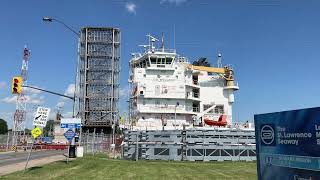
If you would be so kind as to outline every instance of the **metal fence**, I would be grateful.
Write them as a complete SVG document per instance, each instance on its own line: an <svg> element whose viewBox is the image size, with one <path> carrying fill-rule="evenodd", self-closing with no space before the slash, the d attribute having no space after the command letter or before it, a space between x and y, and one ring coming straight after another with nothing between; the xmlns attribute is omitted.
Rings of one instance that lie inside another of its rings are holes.
<svg viewBox="0 0 320 180"><path fill-rule="evenodd" d="M86 154L90 153L94 155L94 154L99 153L106 153L113 157L117 156L117 157L121 155L122 150L121 145L122 139L123 139L121 135L117 135L117 134L114 136L115 140L114 139L115 147L112 147L113 141L113 135L111 134L97 133L82 133L82 137L81 146L83 146L84 153Z"/></svg>
<svg viewBox="0 0 320 180"><path fill-rule="evenodd" d="M1 135L0 136L0 150L3 151L7 151L12 150L13 144L13 138L12 136L13 132L9 132L7 134ZM17 145L15 149L23 149L27 147L29 145L31 145L32 141L31 135L24 135L22 134L17 137Z"/></svg>
<svg viewBox="0 0 320 180"><path fill-rule="evenodd" d="M226 160L237 161L251 161L256 160L255 143L255 134L253 130L225 129L223 130L188 130L154 131L125 131L124 138L124 146L123 153L124 159L132 159L139 160L137 159L156 160L171 160L180 161L184 160L189 161L222 161Z"/></svg>

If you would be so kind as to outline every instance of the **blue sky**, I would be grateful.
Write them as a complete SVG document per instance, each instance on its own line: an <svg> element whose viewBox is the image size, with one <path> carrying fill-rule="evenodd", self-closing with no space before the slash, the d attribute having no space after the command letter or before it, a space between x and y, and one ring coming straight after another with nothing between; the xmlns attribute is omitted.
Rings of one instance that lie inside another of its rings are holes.
<svg viewBox="0 0 320 180"><path fill-rule="evenodd" d="M176 42L176 48L179 54L186 56L191 60L201 57L207 57L212 64L216 62L216 55L219 50L223 56L223 63L233 65L240 88L235 96L234 113L234 121L252 120L254 114L261 113L319 106L319 98L317 94L320 87L318 79L320 73L319 69L320 45L320 2L315 0L211 0L134 0L130 1L114 0L110 1L102 0L85 1L81 0L32 0L28 1L8 0L2 0L0 8L0 53L1 57L0 72L0 118L7 120L10 127L12 126L13 113L15 109L15 102L11 94L11 78L20 73L23 46L27 45L31 50L28 80L29 84L63 93L70 93L74 80L77 55L77 37L58 23L42 23L42 16L51 16L63 21L77 31L84 26L98 26L117 27L121 29L122 36L121 57L122 64L121 81L122 93L127 90L128 62L131 53L140 50L137 45L146 43L145 35L149 33L159 36L164 32L167 47L173 48L173 30L175 26ZM57 104L64 105L63 111L65 115L70 115L72 103L59 97L34 91L29 91L28 118L27 126L31 127L32 113L38 105L50 107L54 114ZM126 99L122 97L120 108L122 112L127 110Z"/></svg>

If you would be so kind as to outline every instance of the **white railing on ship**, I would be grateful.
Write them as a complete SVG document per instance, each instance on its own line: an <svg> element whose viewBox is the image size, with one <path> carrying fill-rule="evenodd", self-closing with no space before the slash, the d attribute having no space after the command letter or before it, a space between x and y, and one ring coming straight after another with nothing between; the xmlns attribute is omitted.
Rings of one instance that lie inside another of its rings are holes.
<svg viewBox="0 0 320 180"><path fill-rule="evenodd" d="M176 53L176 50L174 49L164 49L165 54L166 53ZM154 52L162 52L164 50L161 49L154 49ZM150 49L150 51L151 51L151 50Z"/></svg>

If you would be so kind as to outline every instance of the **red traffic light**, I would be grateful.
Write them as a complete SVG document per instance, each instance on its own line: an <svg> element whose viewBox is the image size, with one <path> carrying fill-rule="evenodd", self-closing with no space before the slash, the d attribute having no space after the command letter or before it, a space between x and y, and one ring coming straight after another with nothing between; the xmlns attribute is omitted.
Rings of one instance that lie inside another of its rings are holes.
<svg viewBox="0 0 320 180"><path fill-rule="evenodd" d="M19 94L21 93L23 80L22 77L18 76L14 77L12 79L12 93L15 94Z"/></svg>

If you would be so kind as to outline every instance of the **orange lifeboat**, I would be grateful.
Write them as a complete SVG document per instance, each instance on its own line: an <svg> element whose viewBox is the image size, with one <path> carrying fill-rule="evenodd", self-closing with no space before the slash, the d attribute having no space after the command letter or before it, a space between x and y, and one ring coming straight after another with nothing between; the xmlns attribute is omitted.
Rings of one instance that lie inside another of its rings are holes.
<svg viewBox="0 0 320 180"><path fill-rule="evenodd" d="M205 118L204 121L204 123L210 126L226 126L227 124L227 120L226 122L227 116L225 115L220 115L219 119L217 120L219 121L217 121L210 119Z"/></svg>

